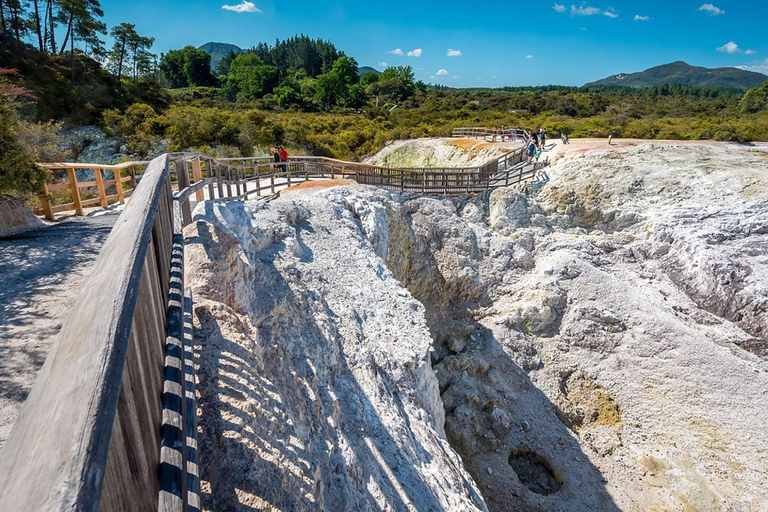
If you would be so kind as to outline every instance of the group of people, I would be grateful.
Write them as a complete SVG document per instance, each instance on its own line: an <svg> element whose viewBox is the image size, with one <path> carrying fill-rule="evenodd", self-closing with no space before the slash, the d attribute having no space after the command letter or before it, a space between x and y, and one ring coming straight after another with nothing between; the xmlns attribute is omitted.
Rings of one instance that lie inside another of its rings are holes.
<svg viewBox="0 0 768 512"><path fill-rule="evenodd" d="M542 126L536 131L532 131L530 141L528 145L526 153L528 158L528 163L532 163L535 158L537 163L546 145L546 139L547 135L546 131Z"/></svg>
<svg viewBox="0 0 768 512"><path fill-rule="evenodd" d="M285 163L288 159L288 154L286 150L285 150L283 146L279 146L275 148L271 148L271 152L275 163L281 163L281 165L275 166L287 172L287 164Z"/></svg>
<svg viewBox="0 0 768 512"><path fill-rule="evenodd" d="M511 127L506 127L503 125L500 126L502 127L494 126L492 130L492 139L495 143L500 134L501 142L507 142L505 141L516 142L517 140L517 131Z"/></svg>

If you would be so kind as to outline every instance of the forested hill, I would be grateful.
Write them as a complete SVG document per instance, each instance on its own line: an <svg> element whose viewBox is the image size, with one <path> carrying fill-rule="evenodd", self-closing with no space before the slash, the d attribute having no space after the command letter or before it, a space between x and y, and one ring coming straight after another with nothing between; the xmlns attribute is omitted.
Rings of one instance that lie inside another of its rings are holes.
<svg viewBox="0 0 768 512"><path fill-rule="evenodd" d="M586 86L617 85L628 87L645 88L660 85L687 85L727 89L737 89L743 91L760 86L764 82L768 80L768 76L758 73L730 67L711 69L693 66L681 61L668 64L651 68L642 72L626 74L624 73L611 76L604 79L586 84Z"/></svg>
<svg viewBox="0 0 768 512"><path fill-rule="evenodd" d="M228 56L232 52L238 54L244 51L238 46L226 43L209 42L197 48L200 50L210 55L211 57L211 69L216 70L224 58Z"/></svg>

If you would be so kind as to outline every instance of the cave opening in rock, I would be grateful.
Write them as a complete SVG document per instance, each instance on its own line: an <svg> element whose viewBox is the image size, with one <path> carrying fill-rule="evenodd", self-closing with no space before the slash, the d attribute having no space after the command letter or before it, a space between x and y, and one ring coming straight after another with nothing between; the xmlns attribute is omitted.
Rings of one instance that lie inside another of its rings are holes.
<svg viewBox="0 0 768 512"><path fill-rule="evenodd" d="M562 482L557 476L544 457L530 450L524 449L512 451L509 458L509 463L517 475L521 483L532 492L541 495L550 495L559 491L562 487Z"/></svg>

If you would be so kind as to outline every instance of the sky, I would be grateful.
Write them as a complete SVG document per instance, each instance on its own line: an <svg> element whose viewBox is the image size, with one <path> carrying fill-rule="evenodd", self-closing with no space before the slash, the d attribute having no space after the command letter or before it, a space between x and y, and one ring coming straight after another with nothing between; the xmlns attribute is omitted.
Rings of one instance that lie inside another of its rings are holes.
<svg viewBox="0 0 768 512"><path fill-rule="evenodd" d="M419 80L456 87L490 87L557 84L578 86L613 74L634 72L678 60L705 67L737 66L768 74L768 0L714 0L713 4L687 0L597 0L588 2L499 0L490 2L389 0L384 1L352 0L326 2L314 0L101 0L108 27L124 22L135 23L138 33L155 38L154 52L159 53L189 45L198 46L210 41L230 43L244 48L301 34L329 40L364 67L412 65Z"/></svg>

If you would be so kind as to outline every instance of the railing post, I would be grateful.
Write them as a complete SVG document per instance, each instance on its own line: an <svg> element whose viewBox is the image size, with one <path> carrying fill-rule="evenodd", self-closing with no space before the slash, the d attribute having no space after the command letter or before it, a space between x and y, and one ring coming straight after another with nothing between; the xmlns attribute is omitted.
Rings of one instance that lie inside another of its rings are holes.
<svg viewBox="0 0 768 512"><path fill-rule="evenodd" d="M196 159L192 161L193 178L195 183L196 184L202 181L202 171L200 159L196 157ZM196 198L197 202L201 202L205 200L204 191L201 189L196 191Z"/></svg>
<svg viewBox="0 0 768 512"><path fill-rule="evenodd" d="M108 206L105 189L103 177L101 168L93 168L95 179L97 183L97 187L101 206L105 210Z"/></svg>
<svg viewBox="0 0 768 512"><path fill-rule="evenodd" d="M216 164L216 173L217 185L219 197L220 199L224 197L224 192L222 180L221 165L218 161Z"/></svg>
<svg viewBox="0 0 768 512"><path fill-rule="evenodd" d="M74 207L77 215L84 216L83 208L81 202L77 181L75 169L69 167L67 170L71 194L73 198Z"/></svg>
<svg viewBox="0 0 768 512"><path fill-rule="evenodd" d="M275 193L275 166L274 162L270 162L270 172L271 192L273 196Z"/></svg>
<svg viewBox="0 0 768 512"><path fill-rule="evenodd" d="M303 164L306 177L306 181L310 181L309 172L308 163L306 160Z"/></svg>
<svg viewBox="0 0 768 512"><path fill-rule="evenodd" d="M119 204L124 204L125 202L124 194L122 185L122 181L121 170L115 167L114 172L115 183L118 197Z"/></svg>
<svg viewBox="0 0 768 512"><path fill-rule="evenodd" d="M189 177L186 168L186 160L180 157L175 163L177 178L178 188L180 191L189 187ZM180 204L181 209L183 226L187 226L192 222L191 215L191 210L188 198Z"/></svg>
<svg viewBox="0 0 768 512"><path fill-rule="evenodd" d="M48 198L48 190L47 185L44 185L44 193L40 194L40 198L43 212L46 218L51 221L55 221L55 216L52 210L50 202Z"/></svg>

